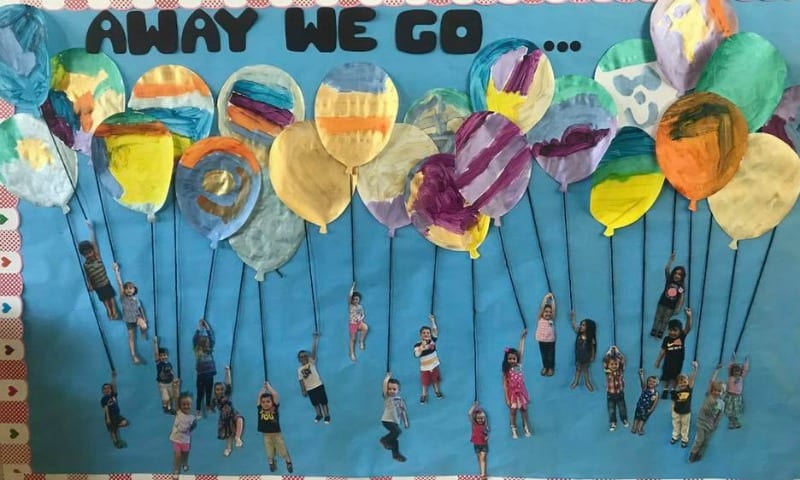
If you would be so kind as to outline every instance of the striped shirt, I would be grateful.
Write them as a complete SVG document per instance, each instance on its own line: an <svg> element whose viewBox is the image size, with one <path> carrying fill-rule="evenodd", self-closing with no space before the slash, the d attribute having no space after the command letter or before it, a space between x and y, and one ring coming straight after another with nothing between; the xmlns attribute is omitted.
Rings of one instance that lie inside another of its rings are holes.
<svg viewBox="0 0 800 480"><path fill-rule="evenodd" d="M423 347L422 342L419 342L414 345L414 348L422 347L419 357L420 361L420 371L431 371L440 365L435 342L439 339L436 337L431 337L431 341L427 346Z"/></svg>
<svg viewBox="0 0 800 480"><path fill-rule="evenodd" d="M91 260L87 260L84 264L84 268L89 281L93 288L103 287L109 284L109 280L105 268L102 261L96 258Z"/></svg>

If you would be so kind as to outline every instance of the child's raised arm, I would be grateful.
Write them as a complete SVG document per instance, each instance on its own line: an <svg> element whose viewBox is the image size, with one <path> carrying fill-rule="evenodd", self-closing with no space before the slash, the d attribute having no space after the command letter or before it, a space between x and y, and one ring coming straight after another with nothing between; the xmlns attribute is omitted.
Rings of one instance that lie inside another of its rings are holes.
<svg viewBox="0 0 800 480"><path fill-rule="evenodd" d="M639 368L639 370L638 370L641 388L643 391L646 387L646 382L643 368Z"/></svg>
<svg viewBox="0 0 800 480"><path fill-rule="evenodd" d="M224 382L226 386L230 388L232 387L232 384L231 367L227 365L225 367L225 373Z"/></svg>
<svg viewBox="0 0 800 480"><path fill-rule="evenodd" d="M709 381L708 390L708 392L710 392L713 385L716 381L719 373L723 366L720 362L715 368Z"/></svg>
<svg viewBox="0 0 800 480"><path fill-rule="evenodd" d="M391 377L391 372L387 371L382 383L382 394L384 398L388 396L388 383Z"/></svg>
<svg viewBox="0 0 800 480"><path fill-rule="evenodd" d="M683 331L684 337L686 334L687 336L690 331L692 327L692 309L688 307L685 310L686 318L686 322Z"/></svg>
<svg viewBox="0 0 800 480"><path fill-rule="evenodd" d="M520 338L518 347L519 357L518 362L521 364L523 358L525 341L527 334L527 328L523 328Z"/></svg>
<svg viewBox="0 0 800 480"><path fill-rule="evenodd" d="M352 284L348 294L348 305L353 302L352 301L353 295L355 291L356 286L356 282L354 281Z"/></svg>
<svg viewBox="0 0 800 480"><path fill-rule="evenodd" d="M473 403L469 409L467 414L470 421L470 423L474 423L474 419L473 414L476 409L479 405L479 403L476 399Z"/></svg>
<svg viewBox="0 0 800 480"><path fill-rule="evenodd" d="M158 337L154 335L153 339L154 355L154 361L157 363L159 360L159 350Z"/></svg>
<svg viewBox="0 0 800 480"><path fill-rule="evenodd" d="M697 361L693 361L692 364L692 370L690 374L688 379L688 383L690 388L694 388L694 387L699 365Z"/></svg>
<svg viewBox="0 0 800 480"><path fill-rule="evenodd" d="M317 351L320 334L320 333L316 331L311 335L313 336L311 353L310 354L310 360L315 363L316 363Z"/></svg>
<svg viewBox="0 0 800 480"><path fill-rule="evenodd" d="M256 405L259 406L261 401L261 397L265 394L268 393L268 382L265 381L262 387L259 391L257 395L257 398Z"/></svg>
<svg viewBox="0 0 800 480"><path fill-rule="evenodd" d="M669 280L670 278L670 274L672 263L674 262L675 258L675 252L672 252L664 269L666 279Z"/></svg>
<svg viewBox="0 0 800 480"><path fill-rule="evenodd" d="M431 323L431 330L432 336L437 337L438 337L438 326L437 326L434 314L430 313L428 317Z"/></svg>
<svg viewBox="0 0 800 480"><path fill-rule="evenodd" d="M117 374L116 370L112 370L111 375L111 386L112 392L113 394L117 394Z"/></svg>
<svg viewBox="0 0 800 480"><path fill-rule="evenodd" d="M121 277L119 264L115 261L112 265L115 273L115 277L117 282L119 291L122 292L124 288L123 286L123 282Z"/></svg>
<svg viewBox="0 0 800 480"><path fill-rule="evenodd" d="M575 320L575 311L571 309L569 316L572 328L576 334L579 333L579 327Z"/></svg>
<svg viewBox="0 0 800 480"><path fill-rule="evenodd" d="M265 385L270 394L272 395L274 404L277 405L280 403L279 395L277 391L273 388L269 382L265 382Z"/></svg>
<svg viewBox="0 0 800 480"><path fill-rule="evenodd" d="M545 306L550 305L552 310L553 318L557 317L556 316L556 309L554 297L552 293L548 292L543 298L539 309L537 319L542 317Z"/></svg>
<svg viewBox="0 0 800 480"><path fill-rule="evenodd" d="M749 356L744 358L746 359L745 360L742 367L742 377L746 376L749 370Z"/></svg>

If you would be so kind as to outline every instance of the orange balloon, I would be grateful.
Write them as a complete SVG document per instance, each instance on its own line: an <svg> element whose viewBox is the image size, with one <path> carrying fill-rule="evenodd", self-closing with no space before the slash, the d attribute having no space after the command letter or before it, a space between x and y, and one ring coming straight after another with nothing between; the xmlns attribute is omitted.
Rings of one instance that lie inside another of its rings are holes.
<svg viewBox="0 0 800 480"><path fill-rule="evenodd" d="M744 116L734 104L720 96L709 92L701 92L687 95L679 99L666 110L659 125L656 137L656 153L658 162L665 176L675 189L690 201L689 210L696 211L696 201L712 195L724 187L735 175L747 149L748 127Z"/></svg>

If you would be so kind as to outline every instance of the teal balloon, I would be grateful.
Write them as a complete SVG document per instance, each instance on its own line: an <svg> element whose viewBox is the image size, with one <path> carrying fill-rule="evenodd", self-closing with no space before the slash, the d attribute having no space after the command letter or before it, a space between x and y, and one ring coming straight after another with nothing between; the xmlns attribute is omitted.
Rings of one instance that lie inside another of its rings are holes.
<svg viewBox="0 0 800 480"><path fill-rule="evenodd" d="M786 61L774 45L759 35L751 32L743 32L731 36L721 43L707 64L696 86L696 91L712 92L724 97L736 105L744 115L750 132L755 132L768 120L778 104L784 91L787 74Z"/></svg>

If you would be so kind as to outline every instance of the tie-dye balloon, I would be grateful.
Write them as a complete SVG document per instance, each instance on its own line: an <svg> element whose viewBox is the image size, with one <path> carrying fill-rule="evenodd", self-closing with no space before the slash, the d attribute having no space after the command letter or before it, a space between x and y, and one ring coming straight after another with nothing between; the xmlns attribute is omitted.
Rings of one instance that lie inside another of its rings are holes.
<svg viewBox="0 0 800 480"><path fill-rule="evenodd" d="M285 206L276 195L271 183L268 170L262 164L261 169L261 190L257 201L249 219L240 230L229 238L229 243L241 260L256 271L256 281L263 281L266 273L278 269L290 260L301 244L305 234L304 221Z"/></svg>
<svg viewBox="0 0 800 480"><path fill-rule="evenodd" d="M36 205L46 207L59 206L66 213L69 209L67 205L73 194L78 174L76 154L58 139L51 136L44 122L28 114L20 113L0 123L0 183L11 193Z"/></svg>
<svg viewBox="0 0 800 480"><path fill-rule="evenodd" d="M666 80L660 70L652 42L641 39L630 39L615 44L603 54L595 70L594 79L610 93L616 104L618 111L618 127L632 126L643 130L654 138L661 115L666 108L678 98L678 93Z"/></svg>
<svg viewBox="0 0 800 480"><path fill-rule="evenodd" d="M250 145L270 146L280 132L292 123L304 120L305 106L302 92L294 79L285 71L270 65L255 65L241 68L231 75L220 90L217 103L218 121L221 134L237 138Z"/></svg>
<svg viewBox="0 0 800 480"><path fill-rule="evenodd" d="M478 248L486 237L490 224L490 217L481 213L473 206L468 205L456 186L454 177L455 169L455 156L451 154L436 154L422 161L410 172L405 193L406 209L413 225L424 237L436 245L452 250L469 252L470 258L475 259L479 257Z"/></svg>
<svg viewBox="0 0 800 480"><path fill-rule="evenodd" d="M773 114L769 120L760 130L761 132L768 133L780 139L800 154L800 85L796 85L788 88L784 91L781 99Z"/></svg>
<svg viewBox="0 0 800 480"><path fill-rule="evenodd" d="M532 147L534 157L543 169L560 184L560 191L566 192L568 184L583 180L594 172L616 133L617 127L617 109L611 95L598 83L587 77L572 75L556 79L556 88L552 103L545 116L527 135Z"/></svg>
<svg viewBox="0 0 800 480"><path fill-rule="evenodd" d="M184 218L197 230L211 241L211 248L215 249L218 243L236 233L245 224L253 210L261 189L261 168L255 156L245 144L236 139L228 137L209 137L194 144L185 151L178 164L175 176L175 188L178 205Z"/></svg>
<svg viewBox="0 0 800 480"><path fill-rule="evenodd" d="M0 97L11 103L19 113L33 113L38 111L48 94L50 71L49 56L46 49L46 31L44 14L38 9L27 5L8 5L0 7Z"/></svg>
<svg viewBox="0 0 800 480"><path fill-rule="evenodd" d="M531 149L523 132L512 122L501 114L490 112L479 112L469 116L456 133L455 174L455 184L467 202L495 220L496 225L500 225L500 217L512 209L526 192L532 174L532 156Z"/></svg>
<svg viewBox="0 0 800 480"><path fill-rule="evenodd" d="M470 101L465 93L457 90L442 88L437 88L427 92L410 106L404 118L404 123L414 125L430 136L436 145L440 153L454 153L454 136L456 131L471 112Z"/></svg>
<svg viewBox="0 0 800 480"><path fill-rule="evenodd" d="M715 93L733 102L745 116L750 131L754 131L761 127L769 118L781 99L787 75L786 61L774 45L759 35L748 32L734 34L722 42L708 62L697 84L696 91L706 91Z"/></svg>
<svg viewBox="0 0 800 480"><path fill-rule="evenodd" d="M655 144L652 138L643 130L633 127L624 127L618 132L596 170L592 175L592 187L590 197L590 212L595 219L606 227L604 236L613 236L614 230L633 224L653 206L659 195L663 185L664 177L659 168L655 154Z"/></svg>
<svg viewBox="0 0 800 480"><path fill-rule="evenodd" d="M173 135L174 157L179 158L190 145L208 136L211 129L214 112L214 100L209 88L200 76L188 68L178 65L161 65L148 71L137 80L133 87L128 107L142 112L153 117L165 125Z"/></svg>
<svg viewBox="0 0 800 480"><path fill-rule="evenodd" d="M91 154L91 142L94 131L106 118L125 110L125 91L122 76L116 64L104 53L91 54L81 47L62 51L51 59L52 76L48 98L42 106L42 113L51 131L67 145L77 151L87 154Z"/></svg>
<svg viewBox="0 0 800 480"><path fill-rule="evenodd" d="M374 159L389 141L398 111L399 100L397 91L391 78L379 67L370 63L348 63L335 68L326 74L317 92L315 103L315 123L320 140L330 155L347 167L349 173L355 168Z"/></svg>
<svg viewBox="0 0 800 480"><path fill-rule="evenodd" d="M153 117L134 111L127 111L110 116L96 128L91 146L92 164L100 182L114 199L124 207L146 214L149 222L155 221L155 214L165 203L169 190L174 165L172 136L167 128Z"/></svg>
<svg viewBox="0 0 800 480"><path fill-rule="evenodd" d="M432 139L417 127L401 123L395 125L390 141L380 154L372 161L359 168L357 187L360 196L373 217L388 228L390 237L394 236L395 230L411 223L404 202L404 193L406 180L411 169L423 159L439 152Z"/></svg>
<svg viewBox="0 0 800 480"><path fill-rule="evenodd" d="M734 10L728 0L658 0L650 15L650 33L661 70L670 83L681 94L694 88L706 64L716 48L723 40L738 31L738 21Z"/></svg>
<svg viewBox="0 0 800 480"><path fill-rule="evenodd" d="M482 49L472 63L468 77L470 97L474 111L492 111L502 114L518 125L523 132L527 132L540 121L549 107L554 94L555 83L553 69L546 54L533 43L522 39L510 38L493 42Z"/></svg>
<svg viewBox="0 0 800 480"><path fill-rule="evenodd" d="M689 209L695 211L697 201L712 195L724 187L736 173L747 149L748 133L746 120L737 107L726 99L710 92L699 92L684 96L666 110L657 131L656 150L658 162L666 177L675 189L690 201Z"/></svg>

